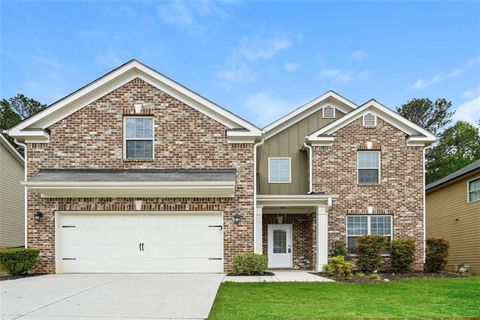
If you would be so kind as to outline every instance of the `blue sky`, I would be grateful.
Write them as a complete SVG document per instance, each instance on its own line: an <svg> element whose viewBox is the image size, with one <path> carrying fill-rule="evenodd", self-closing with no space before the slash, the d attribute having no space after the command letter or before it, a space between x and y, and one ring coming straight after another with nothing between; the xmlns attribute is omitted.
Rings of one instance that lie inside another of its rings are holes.
<svg viewBox="0 0 480 320"><path fill-rule="evenodd" d="M359 104L373 98L393 108L414 97L448 98L458 110L456 118L474 121L480 118L480 2L286 2L211 1L179 2L132 1L128 2L33 1L1 1L0 98L8 98L20 92L48 104L64 96L132 58L139 60L208 98L258 125L263 126L326 91L332 89Z"/></svg>

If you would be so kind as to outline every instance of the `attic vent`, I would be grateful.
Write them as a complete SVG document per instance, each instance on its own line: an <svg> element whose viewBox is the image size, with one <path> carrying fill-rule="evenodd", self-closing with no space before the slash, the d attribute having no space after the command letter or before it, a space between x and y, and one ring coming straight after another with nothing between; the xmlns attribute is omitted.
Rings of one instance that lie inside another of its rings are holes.
<svg viewBox="0 0 480 320"><path fill-rule="evenodd" d="M322 117L325 118L335 118L335 108L329 106L322 108Z"/></svg>
<svg viewBox="0 0 480 320"><path fill-rule="evenodd" d="M376 125L377 120L375 115L368 113L363 116L363 125L366 127L375 127Z"/></svg>

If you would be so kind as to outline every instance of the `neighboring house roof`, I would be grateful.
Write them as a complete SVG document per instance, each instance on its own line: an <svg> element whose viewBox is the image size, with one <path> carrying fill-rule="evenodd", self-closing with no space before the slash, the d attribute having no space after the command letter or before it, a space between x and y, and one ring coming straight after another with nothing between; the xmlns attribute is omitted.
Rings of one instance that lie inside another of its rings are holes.
<svg viewBox="0 0 480 320"><path fill-rule="evenodd" d="M407 143L412 144L424 144L428 145L432 143L436 140L435 136L419 126L401 116L395 112L373 99L372 99L348 114L325 126L308 136L307 137L307 141L314 143L331 143L334 139L333 133L347 125L366 114L370 113L386 121L404 132L408 135Z"/></svg>
<svg viewBox="0 0 480 320"><path fill-rule="evenodd" d="M14 138L24 141L49 141L49 134L47 128L57 122L134 79L139 78L213 119L224 125L228 128L227 135L230 139L243 139L261 137L261 130L254 125L209 100L140 62L136 60L131 60L126 63L52 104L44 110L30 117L8 130L8 134Z"/></svg>
<svg viewBox="0 0 480 320"><path fill-rule="evenodd" d="M51 183L64 182L68 183L83 182L176 182L199 181L203 182L222 181L226 181L235 182L236 169L42 169L32 177L28 182L29 184L42 183Z"/></svg>
<svg viewBox="0 0 480 320"><path fill-rule="evenodd" d="M9 153L11 153L14 158L23 166L25 165L25 163L24 158L20 154L12 145L4 136L3 134L0 134L0 143L7 149Z"/></svg>
<svg viewBox="0 0 480 320"><path fill-rule="evenodd" d="M267 139L312 114L324 107L330 105L332 100L336 102L335 107L344 113L348 113L358 107L356 104L331 90L305 104L270 124L263 128L264 134L264 138Z"/></svg>
<svg viewBox="0 0 480 320"><path fill-rule="evenodd" d="M480 172L480 160L478 160L474 162L438 180L427 185L426 187L426 191L428 191L432 189L440 186L448 182L450 182L474 171L479 170Z"/></svg>

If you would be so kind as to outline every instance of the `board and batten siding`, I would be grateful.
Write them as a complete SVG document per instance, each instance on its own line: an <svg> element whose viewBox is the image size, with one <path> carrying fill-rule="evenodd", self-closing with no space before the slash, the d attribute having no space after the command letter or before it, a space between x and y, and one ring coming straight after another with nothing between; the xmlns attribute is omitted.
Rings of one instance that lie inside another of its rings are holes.
<svg viewBox="0 0 480 320"><path fill-rule="evenodd" d="M480 201L468 202L467 196L468 188L467 184L469 180L480 177L480 169L474 173L466 175L453 183L431 191L427 191L426 200L426 216L427 220L426 227L427 238L433 237L438 238L443 238L449 241L450 247L447 266L447 270L455 271L456 265L465 264L469 264L472 274L480 274Z"/></svg>
<svg viewBox="0 0 480 320"><path fill-rule="evenodd" d="M290 126L273 136L265 140L264 144L258 149L258 165L257 176L258 186L257 193L266 195L270 194L277 195L292 195L307 194L309 183L308 162L308 157L307 152L301 150L306 136L335 120L345 115L345 114L336 108L335 118L329 119L322 118L322 108ZM268 183L268 157L291 157L291 183Z"/></svg>
<svg viewBox="0 0 480 320"><path fill-rule="evenodd" d="M0 143L0 247L11 247L24 246L24 239L25 223L24 214L25 210L24 205L24 187L21 183L24 179L24 165L16 159L3 143Z"/></svg>

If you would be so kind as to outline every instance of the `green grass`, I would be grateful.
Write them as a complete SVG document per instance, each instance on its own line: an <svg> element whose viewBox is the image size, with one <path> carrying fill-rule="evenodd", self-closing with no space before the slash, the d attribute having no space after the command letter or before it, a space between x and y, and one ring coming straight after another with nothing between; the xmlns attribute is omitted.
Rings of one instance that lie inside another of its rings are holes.
<svg viewBox="0 0 480 320"><path fill-rule="evenodd" d="M311 319L394 318L426 318L430 319L447 318L480 318L480 277L451 279L416 279L369 284L339 283L234 283L228 282L221 285L211 312L209 319Z"/></svg>

